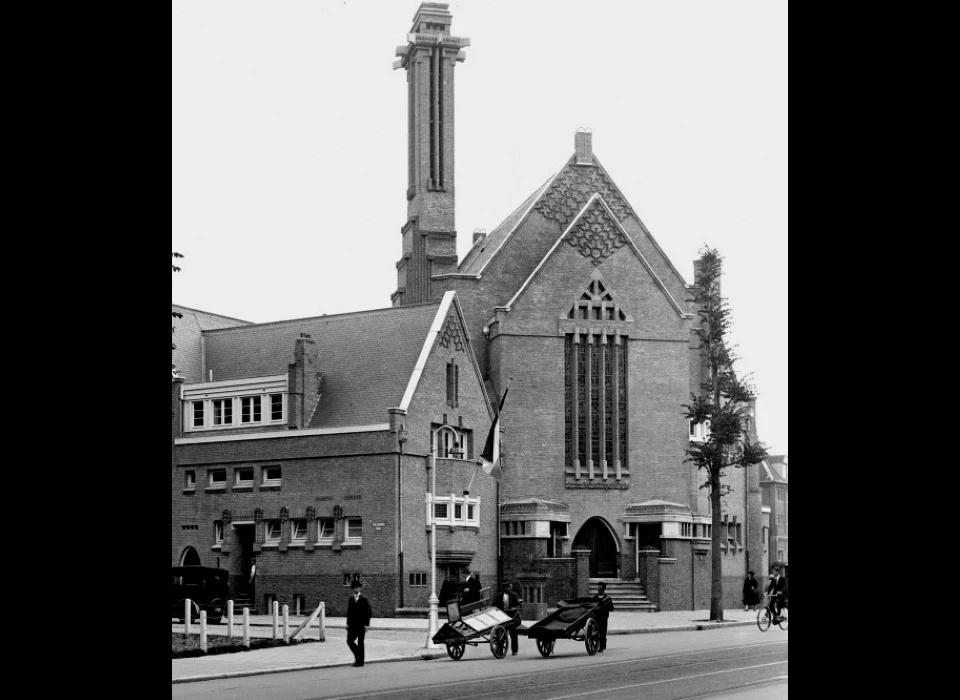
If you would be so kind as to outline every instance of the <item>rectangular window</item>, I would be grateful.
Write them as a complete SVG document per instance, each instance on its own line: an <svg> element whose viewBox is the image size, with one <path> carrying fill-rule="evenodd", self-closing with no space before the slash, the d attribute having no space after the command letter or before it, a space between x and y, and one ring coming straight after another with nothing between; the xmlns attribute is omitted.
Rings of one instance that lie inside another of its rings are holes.
<svg viewBox="0 0 960 700"><path fill-rule="evenodd" d="M681 537L692 537L692 523L681 523Z"/></svg>
<svg viewBox="0 0 960 700"><path fill-rule="evenodd" d="M459 368L456 362L449 362L446 366L446 376L447 404L453 407L457 407L459 402Z"/></svg>
<svg viewBox="0 0 960 700"><path fill-rule="evenodd" d="M419 572L409 573L409 586L422 587L427 585L427 574Z"/></svg>
<svg viewBox="0 0 960 700"><path fill-rule="evenodd" d="M254 473L253 467L243 467L235 469L235 485L241 487L253 485Z"/></svg>
<svg viewBox="0 0 960 700"><path fill-rule="evenodd" d="M281 484L281 467L277 465L263 467L263 485L270 486L276 486Z"/></svg>
<svg viewBox="0 0 960 700"><path fill-rule="evenodd" d="M226 469L214 469L209 471L209 487L225 487L226 483Z"/></svg>
<svg viewBox="0 0 960 700"><path fill-rule="evenodd" d="M362 580L362 575L358 572L353 573L343 573L343 586L350 586L354 580Z"/></svg>
<svg viewBox="0 0 960 700"><path fill-rule="evenodd" d="M778 525L783 525L784 523L784 517L782 514L778 514L777 517L777 521Z"/></svg>
<svg viewBox="0 0 960 700"><path fill-rule="evenodd" d="M347 520L347 525L346 538L351 539L358 540L362 538L362 519L358 518L351 518Z"/></svg>
<svg viewBox="0 0 960 700"><path fill-rule="evenodd" d="M778 561L782 561L783 559L783 550L777 550L777 559Z"/></svg>
<svg viewBox="0 0 960 700"><path fill-rule="evenodd" d="M256 423L261 422L261 396L241 397L241 423Z"/></svg>
<svg viewBox="0 0 960 700"><path fill-rule="evenodd" d="M440 520L444 520L448 518L448 503L434 503L434 515L435 519Z"/></svg>
<svg viewBox="0 0 960 700"><path fill-rule="evenodd" d="M223 533L224 533L222 521L214 521L214 540L216 544L222 544L223 540Z"/></svg>
<svg viewBox="0 0 960 700"><path fill-rule="evenodd" d="M271 421L278 421L283 420L283 394L270 394L271 414Z"/></svg>
<svg viewBox="0 0 960 700"><path fill-rule="evenodd" d="M294 614L297 615L305 614L306 610L305 603L305 596L302 594L293 594L294 606Z"/></svg>
<svg viewBox="0 0 960 700"><path fill-rule="evenodd" d="M185 470L185 482L184 489L191 490L195 489L196 479L196 474L194 470Z"/></svg>
<svg viewBox="0 0 960 700"><path fill-rule="evenodd" d="M307 521L304 519L293 519L291 523L292 536L291 537L293 541L305 541L307 536Z"/></svg>
<svg viewBox="0 0 960 700"><path fill-rule="evenodd" d="M265 527L265 542L279 542L281 538L281 520L267 520Z"/></svg>
<svg viewBox="0 0 960 700"><path fill-rule="evenodd" d="M333 518L322 518L318 520L319 539L322 541L332 542L334 535L334 528L335 526Z"/></svg>
<svg viewBox="0 0 960 700"><path fill-rule="evenodd" d="M467 509L467 519L471 521L475 519L475 506L472 504L468 504Z"/></svg>
<svg viewBox="0 0 960 700"><path fill-rule="evenodd" d="M204 401L192 401L193 417L193 427L204 427Z"/></svg>
<svg viewBox="0 0 960 700"><path fill-rule="evenodd" d="M622 471L628 468L628 444L627 431L628 419L627 400L628 340L611 332L567 335L565 341L564 387L565 423L565 460L567 465L574 468L567 473L574 476L612 479L621 477L614 469L618 462ZM588 473L590 463L594 466L592 475ZM602 468L604 462L608 467L605 475Z"/></svg>
<svg viewBox="0 0 960 700"><path fill-rule="evenodd" d="M462 520L463 515L462 514L462 504L456 503L454 506L454 520Z"/></svg>
<svg viewBox="0 0 960 700"><path fill-rule="evenodd" d="M212 399L213 411L213 425L230 425L233 423L232 416L232 399Z"/></svg>
<svg viewBox="0 0 960 700"><path fill-rule="evenodd" d="M736 526L736 540L737 544L741 546L743 545L742 534L742 524L738 523Z"/></svg>

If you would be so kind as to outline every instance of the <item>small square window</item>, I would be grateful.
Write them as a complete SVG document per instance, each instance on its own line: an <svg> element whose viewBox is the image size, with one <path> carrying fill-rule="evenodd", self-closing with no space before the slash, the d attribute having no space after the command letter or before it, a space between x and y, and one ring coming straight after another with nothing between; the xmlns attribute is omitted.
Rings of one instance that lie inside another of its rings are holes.
<svg viewBox="0 0 960 700"><path fill-rule="evenodd" d="M307 536L307 521L304 519L296 519L291 521L292 523L291 527L292 531L292 540L297 541L305 541Z"/></svg>
<svg viewBox="0 0 960 700"><path fill-rule="evenodd" d="M276 421L283 420L283 394L270 394L271 416L271 420Z"/></svg>
<svg viewBox="0 0 960 700"><path fill-rule="evenodd" d="M444 520L448 518L448 503L434 503L434 517L439 520Z"/></svg>
<svg viewBox="0 0 960 700"><path fill-rule="evenodd" d="M265 540L268 542L279 542L281 538L281 520L270 520L266 522L266 527Z"/></svg>
<svg viewBox="0 0 960 700"><path fill-rule="evenodd" d="M185 483L184 488L190 490L195 489L196 481L196 474L194 470L185 470Z"/></svg>
<svg viewBox="0 0 960 700"><path fill-rule="evenodd" d="M263 483L266 485L280 485L281 481L281 466L268 466L263 468Z"/></svg>
<svg viewBox="0 0 960 700"><path fill-rule="evenodd" d="M318 520L319 526L319 540L332 540L334 536L334 520L331 518L322 518Z"/></svg>
<svg viewBox="0 0 960 700"><path fill-rule="evenodd" d="M236 486L252 486L254 477L254 471L253 467L242 467L235 470Z"/></svg>
<svg viewBox="0 0 960 700"><path fill-rule="evenodd" d="M226 484L226 469L216 469L209 472L209 483L211 487L224 487Z"/></svg>
<svg viewBox="0 0 960 700"><path fill-rule="evenodd" d="M356 518L351 518L347 520L347 530L346 537L349 539L362 539L362 519Z"/></svg>

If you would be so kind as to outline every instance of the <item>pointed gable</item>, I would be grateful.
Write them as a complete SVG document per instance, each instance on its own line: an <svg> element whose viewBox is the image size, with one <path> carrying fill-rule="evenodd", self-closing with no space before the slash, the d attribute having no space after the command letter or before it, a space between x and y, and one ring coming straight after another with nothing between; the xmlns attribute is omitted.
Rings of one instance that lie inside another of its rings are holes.
<svg viewBox="0 0 960 700"><path fill-rule="evenodd" d="M571 246L598 268L618 250L624 248L630 249L640 261L673 310L682 318L692 317L679 305L666 286L634 243L603 198L601 194L595 193L585 204L577 215L519 289L505 306L509 310L530 286L532 282L543 269L549 259L555 255L559 247L565 242Z"/></svg>

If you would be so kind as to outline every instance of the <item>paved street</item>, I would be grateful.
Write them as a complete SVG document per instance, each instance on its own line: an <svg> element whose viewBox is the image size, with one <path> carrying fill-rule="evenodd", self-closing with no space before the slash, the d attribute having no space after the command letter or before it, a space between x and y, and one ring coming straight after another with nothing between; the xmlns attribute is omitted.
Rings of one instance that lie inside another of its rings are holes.
<svg viewBox="0 0 960 700"><path fill-rule="evenodd" d="M527 700L559 700L567 698L652 698L675 699L703 696L765 698L786 698L788 633L776 629L763 634L755 625L723 628L701 633L691 631L610 636L607 652L590 657L580 642L559 639L552 657L542 658L531 641L521 637L520 654L497 661L486 646L468 647L463 659L455 662L447 657L396 664L369 664L361 669L348 666L203 681L173 685L173 698L204 698L216 696L293 700L376 697L386 700L422 700L466 696L473 698L523 698Z"/></svg>

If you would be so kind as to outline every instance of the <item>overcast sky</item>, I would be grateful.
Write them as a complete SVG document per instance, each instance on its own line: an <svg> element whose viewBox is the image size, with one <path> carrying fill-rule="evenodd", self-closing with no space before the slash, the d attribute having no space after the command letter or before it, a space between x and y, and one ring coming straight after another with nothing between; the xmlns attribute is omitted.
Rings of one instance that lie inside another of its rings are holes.
<svg viewBox="0 0 960 700"><path fill-rule="evenodd" d="M572 155L576 128L591 127L595 154L686 281L693 282L692 261L705 243L717 248L726 259L722 290L731 305L738 372L751 375L758 394L758 429L772 453L787 453L787 2L766 0L753 2L465 0L449 2L454 34L472 40L456 70L456 220L461 260L476 228L493 229ZM172 19L172 248L186 256L173 280L174 303L255 322L390 307L406 214L407 102L405 73L392 70L395 47L405 43L418 0L174 0Z"/></svg>

